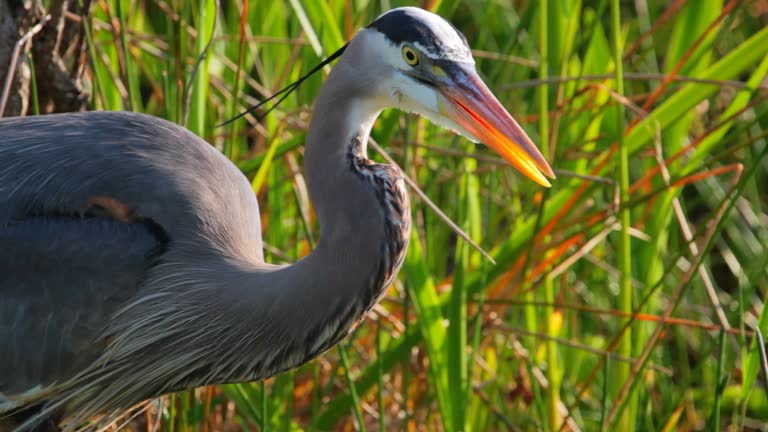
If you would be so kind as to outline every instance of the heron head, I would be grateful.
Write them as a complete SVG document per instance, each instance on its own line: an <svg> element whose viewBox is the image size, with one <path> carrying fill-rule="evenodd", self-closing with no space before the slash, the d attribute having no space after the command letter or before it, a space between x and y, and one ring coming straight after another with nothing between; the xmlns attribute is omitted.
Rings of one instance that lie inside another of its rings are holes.
<svg viewBox="0 0 768 432"><path fill-rule="evenodd" d="M350 45L354 52L366 57L356 66L372 70L359 70L359 76L367 77L371 91L384 105L423 115L436 124L454 131L475 142L481 142L490 147L529 178L545 186L551 186L547 178L554 178L554 173L542 155L525 132L495 97L476 72L475 63L465 37L447 21L435 14L414 7L404 7L391 10L383 14L357 35Z"/></svg>

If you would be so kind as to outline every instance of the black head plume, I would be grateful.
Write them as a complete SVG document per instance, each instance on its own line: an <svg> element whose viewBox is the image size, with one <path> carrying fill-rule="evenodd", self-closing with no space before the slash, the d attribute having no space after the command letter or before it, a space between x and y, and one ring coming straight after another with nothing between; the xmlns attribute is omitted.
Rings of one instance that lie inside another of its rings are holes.
<svg viewBox="0 0 768 432"><path fill-rule="evenodd" d="M308 72L292 83L255 105L248 108L248 109L234 117L216 126L221 127L227 125L240 118L260 108L270 101L277 99L275 103L271 106L262 114L258 118L260 119L266 116L294 91L308 78L328 64L340 57L347 47L347 43L318 64Z"/></svg>

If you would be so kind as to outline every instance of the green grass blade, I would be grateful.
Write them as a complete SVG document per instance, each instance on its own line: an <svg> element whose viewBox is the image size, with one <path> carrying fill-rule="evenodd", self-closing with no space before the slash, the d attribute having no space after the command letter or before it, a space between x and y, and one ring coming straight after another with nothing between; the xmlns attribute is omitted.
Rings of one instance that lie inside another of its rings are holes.
<svg viewBox="0 0 768 432"><path fill-rule="evenodd" d="M197 27L199 31L195 43L195 51L199 59L196 65L194 79L190 95L185 96L191 97L188 128L199 136L206 136L206 116L209 82L210 52L208 54L209 44L212 39L216 21L218 8L216 0L197 0Z"/></svg>
<svg viewBox="0 0 768 432"><path fill-rule="evenodd" d="M620 210L619 218L621 226L618 249L619 288L618 309L625 313L633 313L633 290L631 286L632 272L632 262L630 229L632 228L630 210L627 206ZM616 182L619 186L619 195L621 202L627 202L629 198L629 150L624 138L624 131L625 112L623 103L616 103L616 117L618 121L618 133L616 137L619 148L618 154L619 166ZM611 0L611 24L613 55L613 60L615 71L616 92L620 97L624 97L623 52L621 37L620 4L618 0ZM625 362L616 362L611 377L611 386L610 393L614 396L618 394L619 390L630 377L630 365ZM634 415L637 402L636 396L630 395L628 406L616 420L615 424L618 429L628 432L634 431L635 427ZM620 355L627 357L632 356L633 350L632 330L628 328L620 342L617 350Z"/></svg>

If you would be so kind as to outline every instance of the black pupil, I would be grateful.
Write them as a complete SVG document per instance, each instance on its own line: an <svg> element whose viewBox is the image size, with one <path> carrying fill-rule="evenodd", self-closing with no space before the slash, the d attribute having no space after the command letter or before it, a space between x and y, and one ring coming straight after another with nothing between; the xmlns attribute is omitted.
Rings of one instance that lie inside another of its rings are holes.
<svg viewBox="0 0 768 432"><path fill-rule="evenodd" d="M407 51L406 54L406 56L409 61L413 61L415 60L415 56L413 52L411 51Z"/></svg>

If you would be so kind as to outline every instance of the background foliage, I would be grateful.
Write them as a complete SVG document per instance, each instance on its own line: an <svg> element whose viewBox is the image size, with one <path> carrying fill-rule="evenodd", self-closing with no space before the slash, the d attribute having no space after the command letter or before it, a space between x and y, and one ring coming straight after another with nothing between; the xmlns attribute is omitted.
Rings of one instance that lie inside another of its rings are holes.
<svg viewBox="0 0 768 432"><path fill-rule="evenodd" d="M768 207L768 102L768 2L731 0L459 1L277 0L271 1L93 0L87 17L65 12L62 19L84 26L82 51L61 52L65 62L85 85L90 109L131 110L154 114L185 125L228 155L251 180L260 201L269 262L291 262L310 252L318 233L301 172L304 135L323 74L313 76L266 118L249 117L221 128L215 126L293 81L388 8L414 3L445 16L464 32L474 49L481 75L552 161L559 177L547 191L516 173L488 151L402 112L384 112L372 136L439 207L495 258L495 266L461 240L412 192L414 232L406 265L384 300L350 338L318 360L265 382L207 388L175 395L137 411L131 427L141 430L550 430L766 430L768 404L753 328L766 329ZM57 109L37 103L33 73L28 114ZM55 11L64 2L51 0L45 6Z"/></svg>

